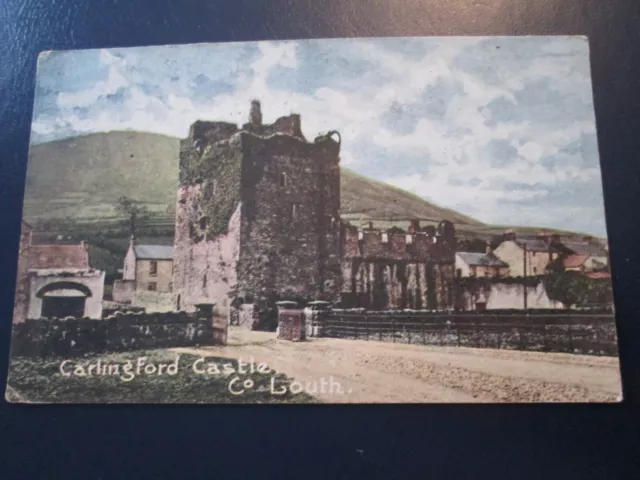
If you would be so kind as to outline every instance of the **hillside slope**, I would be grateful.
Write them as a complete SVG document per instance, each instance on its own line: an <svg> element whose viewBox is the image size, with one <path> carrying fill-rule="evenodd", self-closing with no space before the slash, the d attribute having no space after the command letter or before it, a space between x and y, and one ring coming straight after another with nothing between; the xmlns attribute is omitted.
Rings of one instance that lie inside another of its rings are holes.
<svg viewBox="0 0 640 480"><path fill-rule="evenodd" d="M174 204L178 181L177 161L179 152L178 139L162 135L137 132L109 132L86 135L32 146L30 151L25 194L25 214L26 218L41 217L92 217L97 218L114 215L113 207L120 196L127 196L150 205L154 211L165 210Z"/></svg>
<svg viewBox="0 0 640 480"><path fill-rule="evenodd" d="M87 135L36 145L31 148L27 174L25 201L25 215L26 219L47 218L73 218L100 219L118 216L114 209L119 196L126 196L142 202L157 215L171 217L174 208L178 177L179 139L152 133L114 131ZM406 191L365 177L343 167L341 178L341 209L347 218L395 218L406 219L414 217L436 221L444 219L460 224L482 226L482 223L452 210L440 207Z"/></svg>

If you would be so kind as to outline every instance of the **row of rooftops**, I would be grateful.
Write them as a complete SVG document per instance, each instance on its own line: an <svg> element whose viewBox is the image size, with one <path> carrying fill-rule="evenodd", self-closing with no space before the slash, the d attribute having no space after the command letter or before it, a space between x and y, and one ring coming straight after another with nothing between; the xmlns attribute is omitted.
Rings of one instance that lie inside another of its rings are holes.
<svg viewBox="0 0 640 480"><path fill-rule="evenodd" d="M568 238L563 238L554 234L541 233L535 237L526 237L516 238L512 230L507 230L505 234L505 241L512 241L526 251L537 253L565 254L563 261L565 268L579 268L591 257L607 257L607 252L605 248L585 240L580 240ZM456 254L466 263L471 266L485 266L507 268L508 264L497 257L488 245L486 253L458 251ZM603 263L602 268L606 268L606 263Z"/></svg>
<svg viewBox="0 0 640 480"><path fill-rule="evenodd" d="M507 263L501 260L494 255L490 253L466 252L457 252L456 255L460 257L464 262L471 266L482 266L502 268L508 268L509 266Z"/></svg>
<svg viewBox="0 0 640 480"><path fill-rule="evenodd" d="M511 240L528 251L537 252L566 253L565 267L579 267L591 256L606 257L607 253L604 248L587 241L568 238L563 238L543 232L534 237L516 237L512 230L506 230L504 235L505 240ZM83 241L78 244L29 244L28 264L30 269L75 268L89 268L89 259L87 246ZM170 245L136 244L132 237L132 244L135 257L140 260L172 260L174 248ZM467 252L458 251L457 253L468 265L499 267L508 267L508 265L491 253ZM397 227L384 230L374 228L373 222L369 221L367 228L359 228L348 225L349 230L358 232L358 240L364 239L364 234L380 234L382 243L389 242L389 235L405 235L405 231ZM419 220L411 220L405 236L421 235L434 236L439 233L435 226L420 227ZM28 229L33 228L24 222Z"/></svg>

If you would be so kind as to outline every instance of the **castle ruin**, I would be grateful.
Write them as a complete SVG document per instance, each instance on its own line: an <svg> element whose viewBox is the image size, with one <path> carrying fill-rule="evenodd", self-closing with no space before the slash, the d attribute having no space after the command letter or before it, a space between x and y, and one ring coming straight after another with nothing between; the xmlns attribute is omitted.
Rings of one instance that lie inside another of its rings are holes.
<svg viewBox="0 0 640 480"><path fill-rule="evenodd" d="M416 222L409 233L385 232L369 229L363 231L342 222L340 216L340 135L334 131L307 141L302 133L300 115L294 114L280 118L270 125L263 124L260 103L253 100L248 121L240 128L233 123L196 121L191 127L188 137L181 141L179 188L177 198L174 250L173 295L175 309L192 311L199 303L215 303L219 314L233 313L242 304L266 305L282 299L342 301L344 305L372 308L449 308L452 304L450 289L454 278L455 232L450 222L441 222L439 226L421 229Z"/></svg>

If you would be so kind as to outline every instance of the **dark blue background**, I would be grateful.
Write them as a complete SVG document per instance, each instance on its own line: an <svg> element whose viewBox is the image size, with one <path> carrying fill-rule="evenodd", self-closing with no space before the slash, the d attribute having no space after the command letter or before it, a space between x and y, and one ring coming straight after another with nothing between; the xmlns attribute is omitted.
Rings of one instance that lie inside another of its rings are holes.
<svg viewBox="0 0 640 480"><path fill-rule="evenodd" d="M640 81L640 2L636 0L386 0L369 1L343 0L239 0L228 2L209 0L4 0L0 4L0 204L2 210L0 308L0 389L4 389L10 333L10 323L37 54L40 50L289 38L412 35L470 35L585 34L590 38L598 130L613 269L625 397L623 405L570 406L566 405L339 406L16 406L0 402L0 438L5 441L0 454L0 478L20 479L231 478L402 478L639 478L640 417L637 405L640 397L640 265L638 261L640 172Z"/></svg>

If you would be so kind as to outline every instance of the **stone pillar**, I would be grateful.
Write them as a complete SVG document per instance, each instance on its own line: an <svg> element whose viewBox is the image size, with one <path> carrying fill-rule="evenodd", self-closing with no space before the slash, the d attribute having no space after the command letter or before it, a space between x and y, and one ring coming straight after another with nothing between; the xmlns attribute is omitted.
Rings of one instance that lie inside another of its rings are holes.
<svg viewBox="0 0 640 480"><path fill-rule="evenodd" d="M299 307L297 302L289 301L276 302L278 309L278 319L277 338L292 341L301 341L306 339L305 322L305 316L302 309Z"/></svg>
<svg viewBox="0 0 640 480"><path fill-rule="evenodd" d="M214 317L213 310L214 312L215 303L201 303L196 305L196 319L199 324L198 326L203 328L205 336L209 337L212 345L227 345L228 329L228 323L226 319Z"/></svg>
<svg viewBox="0 0 640 480"><path fill-rule="evenodd" d="M326 301L312 301L304 308L305 324L305 328L307 337L320 337L324 336L325 322L331 306L331 303Z"/></svg>

